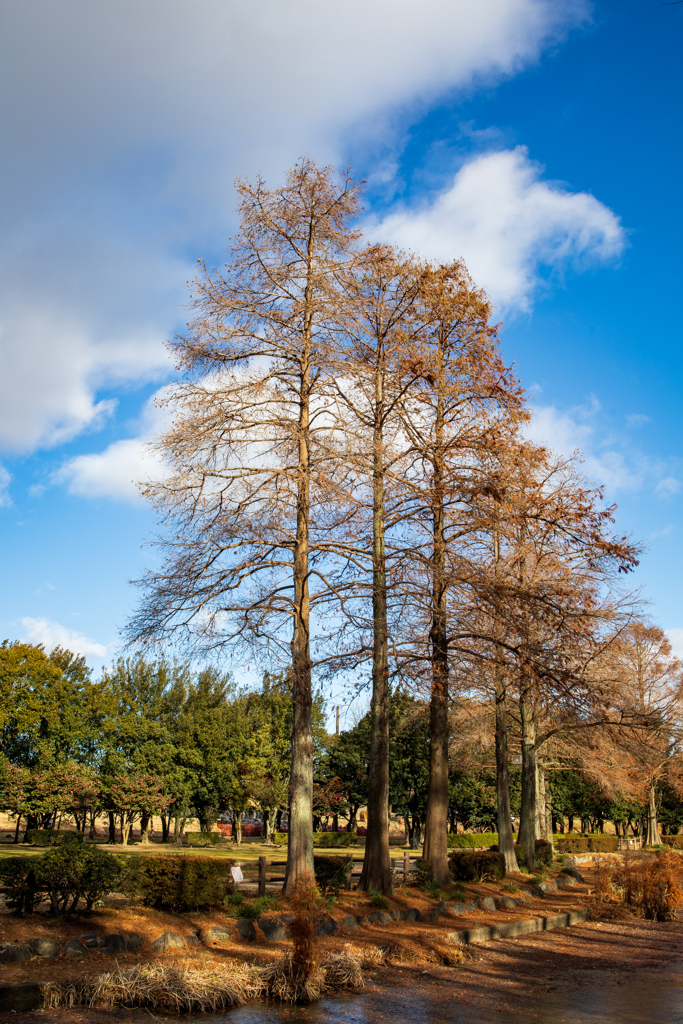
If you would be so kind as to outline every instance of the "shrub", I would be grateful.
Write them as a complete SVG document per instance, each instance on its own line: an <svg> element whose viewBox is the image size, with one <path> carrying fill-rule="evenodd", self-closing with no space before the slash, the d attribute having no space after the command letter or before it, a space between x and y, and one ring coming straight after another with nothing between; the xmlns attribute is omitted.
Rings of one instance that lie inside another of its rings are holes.
<svg viewBox="0 0 683 1024"><path fill-rule="evenodd" d="M288 833L284 832L275 832L271 834L271 840L276 846L281 847L287 845L288 839Z"/></svg>
<svg viewBox="0 0 683 1024"><path fill-rule="evenodd" d="M314 833L313 838L313 843L314 847L329 848L345 848L356 844L358 835L354 832L331 832L329 833Z"/></svg>
<svg viewBox="0 0 683 1024"><path fill-rule="evenodd" d="M515 882L508 882L501 885L501 890L506 892L515 893L519 892L519 884Z"/></svg>
<svg viewBox="0 0 683 1024"><path fill-rule="evenodd" d="M415 862L416 868L416 879L419 886L424 887L429 885L434 882L433 873L433 868L430 862L424 858L416 858Z"/></svg>
<svg viewBox="0 0 683 1024"><path fill-rule="evenodd" d="M129 896L140 901L145 906L176 912L206 909L223 905L227 895L234 890L230 869L234 861L221 858L196 858L188 856L136 856L126 858L125 890Z"/></svg>
<svg viewBox="0 0 683 1024"><path fill-rule="evenodd" d="M580 854L589 852L588 838L583 836L575 835L570 834L557 839L556 846L558 852L565 853L571 853Z"/></svg>
<svg viewBox="0 0 683 1024"><path fill-rule="evenodd" d="M648 919L658 921L667 921L675 918L677 909L683 901L683 895L680 884L680 860L667 851L659 854L653 859L634 862L628 857L624 864L614 875L615 881L621 888L625 903L638 910Z"/></svg>
<svg viewBox="0 0 683 1024"><path fill-rule="evenodd" d="M376 891L370 891L370 903L375 909L382 910L387 910L389 906L386 896Z"/></svg>
<svg viewBox="0 0 683 1024"><path fill-rule="evenodd" d="M218 845L221 842L222 836L220 832L185 832L185 838L188 846L197 847L206 847Z"/></svg>
<svg viewBox="0 0 683 1024"><path fill-rule="evenodd" d="M29 829L26 833L26 841L32 845L42 847L55 846L59 846L70 843L83 843L83 833L77 832L43 829Z"/></svg>
<svg viewBox="0 0 683 1024"><path fill-rule="evenodd" d="M46 895L45 891L40 889L36 871L40 858L15 856L0 860L0 880L5 890L5 900L7 908L15 914L20 915L33 913L36 904L42 901Z"/></svg>
<svg viewBox="0 0 683 1024"><path fill-rule="evenodd" d="M588 837L589 848L589 852L600 853L616 852L619 848L619 840L617 836L599 835Z"/></svg>
<svg viewBox="0 0 683 1024"><path fill-rule="evenodd" d="M504 856L501 852L453 852L449 858L449 865L451 876L454 880L479 882L492 879L501 880L505 877L506 872Z"/></svg>
<svg viewBox="0 0 683 1024"><path fill-rule="evenodd" d="M46 893L51 903L52 912L66 920L76 909L81 899L85 900L87 909L92 909L93 904L119 886L122 871L116 857L94 846L76 846L65 844L43 855L36 865L36 877L38 888Z"/></svg>
<svg viewBox="0 0 683 1024"><path fill-rule="evenodd" d="M314 857L314 863L315 881L320 890L326 894L338 895L341 889L347 888L347 874L349 870L349 858L338 855L319 855Z"/></svg>
<svg viewBox="0 0 683 1024"><path fill-rule="evenodd" d="M672 848L677 849L683 849L683 835L673 835L669 836L662 836L662 840L665 845Z"/></svg>
<svg viewBox="0 0 683 1024"><path fill-rule="evenodd" d="M498 833L449 833L447 837L447 844L449 849L471 849L479 847L490 847L498 844Z"/></svg>
<svg viewBox="0 0 683 1024"><path fill-rule="evenodd" d="M538 862L547 866L552 866L553 851L553 847L551 843L546 840L541 839L537 839L535 843L535 855Z"/></svg>

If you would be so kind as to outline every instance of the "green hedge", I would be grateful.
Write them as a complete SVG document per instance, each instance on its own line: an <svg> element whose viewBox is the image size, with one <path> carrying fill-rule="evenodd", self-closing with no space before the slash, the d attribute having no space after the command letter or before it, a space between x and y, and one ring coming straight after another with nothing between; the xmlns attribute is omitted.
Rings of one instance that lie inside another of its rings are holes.
<svg viewBox="0 0 683 1024"><path fill-rule="evenodd" d="M22 916L33 912L37 903L42 902L46 895L45 890L39 886L36 870L42 857L11 856L0 860L0 882L5 891L5 900L7 908L14 914Z"/></svg>
<svg viewBox="0 0 683 1024"><path fill-rule="evenodd" d="M600 834L595 835L581 834L567 834L556 837L556 850L560 853L575 853L575 854L616 852L619 848L619 837Z"/></svg>
<svg viewBox="0 0 683 1024"><path fill-rule="evenodd" d="M281 847L287 845L288 839L288 833L282 832L275 832L271 834L272 842L277 846Z"/></svg>
<svg viewBox="0 0 683 1024"><path fill-rule="evenodd" d="M485 880L502 880L505 876L506 872L504 855L499 852L470 852L452 852L449 857L449 866L451 877L456 881L472 881L479 882Z"/></svg>
<svg viewBox="0 0 683 1024"><path fill-rule="evenodd" d="M233 859L221 858L178 856L144 856L134 855L121 857L123 871L123 889L130 897L148 907L176 912L195 911L222 906L226 895L235 890L230 869L234 863Z"/></svg>
<svg viewBox="0 0 683 1024"><path fill-rule="evenodd" d="M683 849L683 835L662 836L662 842L666 845L675 849Z"/></svg>
<svg viewBox="0 0 683 1024"><path fill-rule="evenodd" d="M314 870L316 883L323 892L338 895L341 889L347 888L347 874L349 870L349 858L338 855L316 855L314 859Z"/></svg>
<svg viewBox="0 0 683 1024"><path fill-rule="evenodd" d="M357 844L357 833L353 832L331 832L327 833L313 833L313 843L314 847L327 848L342 848L351 846Z"/></svg>
<svg viewBox="0 0 683 1024"><path fill-rule="evenodd" d="M26 842L38 847L59 846L70 843L83 843L83 833L77 832L43 829L29 829L26 833Z"/></svg>
<svg viewBox="0 0 683 1024"><path fill-rule="evenodd" d="M498 844L498 833L449 833L447 837L448 848L453 849L472 849L478 847L489 847Z"/></svg>
<svg viewBox="0 0 683 1024"><path fill-rule="evenodd" d="M7 908L17 914L33 913L37 904L49 900L54 914L66 920L76 910L81 900L85 901L88 910L105 895L119 889L122 871L117 858L95 846L64 844L38 857L26 858L10 857L0 861L0 880L3 884Z"/></svg>
<svg viewBox="0 0 683 1024"><path fill-rule="evenodd" d="M219 845L222 838L221 832L185 832L185 838L188 846L197 847L206 847Z"/></svg>

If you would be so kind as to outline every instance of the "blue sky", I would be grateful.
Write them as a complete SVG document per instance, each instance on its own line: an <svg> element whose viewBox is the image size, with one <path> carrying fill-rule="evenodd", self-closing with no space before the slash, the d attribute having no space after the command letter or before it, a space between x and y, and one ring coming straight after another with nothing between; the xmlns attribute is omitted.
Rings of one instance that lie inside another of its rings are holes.
<svg viewBox="0 0 683 1024"><path fill-rule="evenodd" d="M152 398L172 373L162 341L183 325L186 284L198 256L217 263L234 224L234 177L262 174L273 182L302 154L352 167L368 182L365 215L367 233L441 259L462 256L498 305L504 351L534 398L534 435L561 451L584 450L584 471L619 504L617 526L649 546L633 581L650 602L650 612L683 651L683 600L678 583L682 550L680 239L682 234L681 133L683 7L650 0L421 0L350 0L342 7L313 0L263 0L256 6L229 0L21 0L3 0L0 48L0 224L0 426L3 546L0 633L9 638L70 645L97 667L116 654L119 630L136 602L132 580L147 563L154 520L130 481L154 470L142 446L161 424Z"/></svg>

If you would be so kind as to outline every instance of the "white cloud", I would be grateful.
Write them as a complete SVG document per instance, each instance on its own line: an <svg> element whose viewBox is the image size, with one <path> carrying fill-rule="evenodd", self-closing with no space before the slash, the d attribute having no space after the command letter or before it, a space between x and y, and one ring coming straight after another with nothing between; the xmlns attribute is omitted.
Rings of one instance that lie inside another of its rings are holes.
<svg viewBox="0 0 683 1024"><path fill-rule="evenodd" d="M63 647L77 654L105 658L115 644L106 645L100 644L69 628L45 618L39 618L23 617L20 621L24 631L23 641L32 644L43 644L48 652L58 646Z"/></svg>
<svg viewBox="0 0 683 1024"><path fill-rule="evenodd" d="M535 291L541 282L540 266L561 269L570 263L586 265L613 261L622 251L626 240L618 218L591 194L571 192L556 183L539 180L542 168L530 160L526 149L521 147L474 157L457 172L451 187L436 197L429 205L393 213L371 226L373 236L415 252L430 260L446 261L463 257L475 281L486 289L495 302L505 308L529 309Z"/></svg>
<svg viewBox="0 0 683 1024"><path fill-rule="evenodd" d="M679 628L675 628L666 630L665 631L671 643L674 656L683 660L683 629Z"/></svg>
<svg viewBox="0 0 683 1024"><path fill-rule="evenodd" d="M69 493L88 498L106 498L134 504L144 503L138 484L152 477L156 479L165 472L162 463L148 447L149 441L161 431L167 416L166 411L156 407L154 395L147 403L141 417L140 432L137 437L114 442L102 452L80 455L69 460L52 475L52 483L65 484Z"/></svg>
<svg viewBox="0 0 683 1024"><path fill-rule="evenodd" d="M8 492L9 485L12 478L11 474L0 464L0 507L6 507L11 506L12 502Z"/></svg>
<svg viewBox="0 0 683 1024"><path fill-rule="evenodd" d="M667 476L659 481L655 489L655 493L659 496L663 498L669 497L679 492L682 486L681 481L671 476Z"/></svg>
<svg viewBox="0 0 683 1024"><path fill-rule="evenodd" d="M79 0L24 0L19 4L2 1L3 28L0 41L0 131L3 141L0 193L0 444L14 452L58 443L96 425L112 408L96 398L101 385L163 376L167 364L160 342L175 326L192 262L186 254L207 255L222 250L233 219L234 195L229 185L236 175L278 177L304 151L321 160L338 160L347 138L390 131L397 115L450 90L492 83L536 60L543 48L586 18L587 3L582 0L421 0L349 0L343 7L318 0L260 0L257 4L231 0L117 0L116 4L83 3Z"/></svg>

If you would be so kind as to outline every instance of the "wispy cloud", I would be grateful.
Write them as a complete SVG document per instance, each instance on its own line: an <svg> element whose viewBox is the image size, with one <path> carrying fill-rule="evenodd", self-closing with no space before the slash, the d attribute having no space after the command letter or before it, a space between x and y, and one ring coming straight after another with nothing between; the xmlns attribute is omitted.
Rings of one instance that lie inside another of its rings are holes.
<svg viewBox="0 0 683 1024"><path fill-rule="evenodd" d="M48 652L58 646L65 648L77 654L104 658L113 650L114 644L104 645L96 642L78 632L46 618L23 617L20 621L24 631L23 641L33 644L43 644Z"/></svg>

